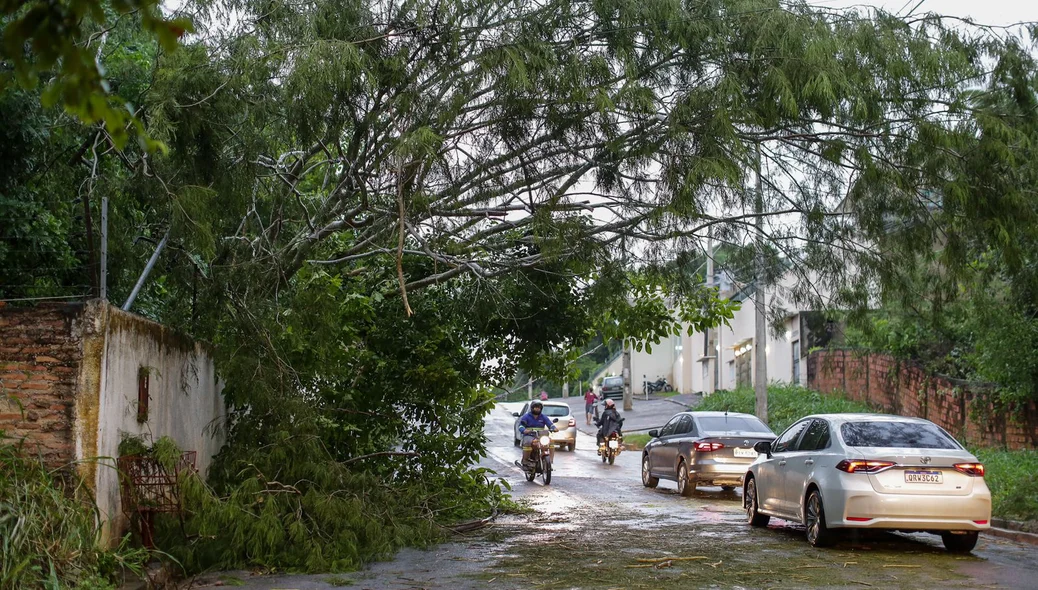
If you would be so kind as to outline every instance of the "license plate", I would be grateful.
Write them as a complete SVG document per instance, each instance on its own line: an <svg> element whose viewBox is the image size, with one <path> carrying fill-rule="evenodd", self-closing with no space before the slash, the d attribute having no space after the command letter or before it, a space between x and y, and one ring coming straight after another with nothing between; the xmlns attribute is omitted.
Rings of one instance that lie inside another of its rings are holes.
<svg viewBox="0 0 1038 590"><path fill-rule="evenodd" d="M750 448L739 448L737 446L734 450L734 457L757 458L758 454L754 449Z"/></svg>
<svg viewBox="0 0 1038 590"><path fill-rule="evenodd" d="M612 440L608 442L608 444L609 448L613 449L618 448L618 441Z"/></svg>
<svg viewBox="0 0 1038 590"><path fill-rule="evenodd" d="M938 471L906 470L905 473L905 483L912 483L939 484L943 483L943 472Z"/></svg>

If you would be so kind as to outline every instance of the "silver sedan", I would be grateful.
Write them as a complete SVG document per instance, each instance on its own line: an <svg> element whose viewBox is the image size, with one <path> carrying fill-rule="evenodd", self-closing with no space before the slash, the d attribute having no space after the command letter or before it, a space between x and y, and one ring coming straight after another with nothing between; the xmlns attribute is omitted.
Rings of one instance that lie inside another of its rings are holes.
<svg viewBox="0 0 1038 590"><path fill-rule="evenodd" d="M948 551L969 552L976 546L979 531L990 528L991 496L984 480L984 466L943 429L924 419L872 414L831 414L805 417L788 428L773 443L761 442L754 448L762 454L749 468L744 481L744 504L750 525L765 527L772 516L805 524L808 542L818 547L834 543L836 530L856 528L925 531L940 535Z"/></svg>

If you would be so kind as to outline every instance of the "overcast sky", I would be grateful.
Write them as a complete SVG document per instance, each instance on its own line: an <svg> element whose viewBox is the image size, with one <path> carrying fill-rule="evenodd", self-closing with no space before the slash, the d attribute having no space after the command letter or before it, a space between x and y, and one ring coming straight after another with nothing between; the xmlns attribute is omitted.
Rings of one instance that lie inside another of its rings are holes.
<svg viewBox="0 0 1038 590"><path fill-rule="evenodd" d="M1034 0L923 0L916 12L933 12L960 17L969 17L981 24L1002 26L1020 22L1038 21L1038 3ZM841 7L868 5L880 7L894 13L907 12L920 3L919 0L808 0L809 3L820 6Z"/></svg>

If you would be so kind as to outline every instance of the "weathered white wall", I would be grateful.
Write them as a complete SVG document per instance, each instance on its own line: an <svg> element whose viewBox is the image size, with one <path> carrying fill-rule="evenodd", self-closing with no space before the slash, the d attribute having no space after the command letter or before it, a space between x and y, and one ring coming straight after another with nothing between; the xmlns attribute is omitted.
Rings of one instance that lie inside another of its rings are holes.
<svg viewBox="0 0 1038 590"><path fill-rule="evenodd" d="M126 435L142 437L151 442L168 435L185 451L197 451L196 466L202 475L206 473L213 456L221 449L225 434L225 410L212 359L204 346L164 326L110 306L106 313L97 423L97 456L104 458L96 472L95 489L97 503L105 524L105 539L110 542L125 530L125 517L122 513L118 474L114 467L120 441ZM147 422L137 423L138 375L142 367L148 370L150 403Z"/></svg>

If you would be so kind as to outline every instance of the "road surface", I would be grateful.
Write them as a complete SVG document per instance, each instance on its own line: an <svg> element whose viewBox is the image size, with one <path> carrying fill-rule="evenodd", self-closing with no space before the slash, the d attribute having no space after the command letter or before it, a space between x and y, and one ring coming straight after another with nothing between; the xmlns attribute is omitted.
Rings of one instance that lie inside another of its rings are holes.
<svg viewBox="0 0 1038 590"><path fill-rule="evenodd" d="M353 588L379 590L526 588L578 588L582 589L661 588L1038 588L1038 548L984 535L972 556L947 554L936 536L879 533L849 537L830 549L814 549L805 542L802 527L775 519L765 531L745 525L739 492L724 492L718 488L700 488L691 499L678 496L673 483L663 481L656 490L645 489L640 482L640 453L623 453L612 466L603 464L595 454L593 438L580 434L575 453L556 452L554 477L550 486L527 482L514 463L519 451L512 444L513 405L501 404L487 417L488 456L483 462L512 486L513 496L534 509L530 515L504 517L479 532L426 551L405 549L392 561L374 564L365 571L340 575L254 576L242 571L195 578L192 588L234 585L259 590ZM643 406L644 415L674 413L680 406Z"/></svg>

